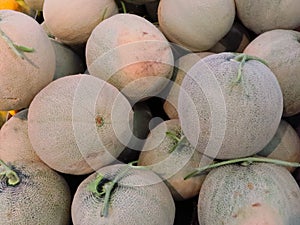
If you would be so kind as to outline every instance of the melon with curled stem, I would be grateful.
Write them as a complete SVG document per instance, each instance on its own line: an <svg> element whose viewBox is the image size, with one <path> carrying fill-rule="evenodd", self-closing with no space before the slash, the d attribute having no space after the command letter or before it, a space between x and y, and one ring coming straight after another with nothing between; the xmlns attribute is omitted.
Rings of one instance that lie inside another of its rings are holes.
<svg viewBox="0 0 300 225"><path fill-rule="evenodd" d="M71 209L72 218L74 225L86 224L87 225L100 225L104 224L119 225L138 225L142 224L147 225L154 225L158 224L165 225L173 225L175 216L175 205L171 195L168 189L159 176L153 172L144 168L136 168L132 166L121 164L116 164L103 167L85 179L79 186L74 196ZM106 195L105 192L109 189L110 191L107 213L103 215L104 202Z"/></svg>
<svg viewBox="0 0 300 225"><path fill-rule="evenodd" d="M281 89L275 76L271 70L259 60L254 59L246 60L247 56L230 53L221 53L210 55L199 61L189 70L181 85L184 92L179 92L179 101L178 106L179 118L181 122L183 131L190 142L205 154L213 158L224 159L236 158L250 156L260 151L273 137L279 125L281 119L283 108L283 99ZM214 148L206 148L207 144L215 144L217 140L220 145Z"/></svg>
<svg viewBox="0 0 300 225"><path fill-rule="evenodd" d="M163 122L151 130L145 142L145 144L140 154L138 161L138 165L147 167L162 177L162 178L170 190L174 199L180 201L195 197L199 192L201 185L205 178L205 174L186 180L184 180L185 175L191 172L197 167L207 165L213 161L213 160L203 155L188 142L181 129L179 119L171 119Z"/></svg>
<svg viewBox="0 0 300 225"><path fill-rule="evenodd" d="M68 225L70 221L70 216L71 196L68 184L62 177L44 164L40 162L34 162L24 160L11 162L7 166L16 174L19 179L19 183L13 184L5 177L0 177L0 213L1 219L0 224L13 224L17 225L34 224L43 224L48 225L53 224Z"/></svg>

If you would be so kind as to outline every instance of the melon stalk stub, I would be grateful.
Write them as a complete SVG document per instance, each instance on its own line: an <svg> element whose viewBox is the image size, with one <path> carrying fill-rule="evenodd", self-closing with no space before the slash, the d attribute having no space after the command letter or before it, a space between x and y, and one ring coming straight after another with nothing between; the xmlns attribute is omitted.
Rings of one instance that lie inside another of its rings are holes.
<svg viewBox="0 0 300 225"><path fill-rule="evenodd" d="M71 196L69 187L66 181L58 174L42 163L23 160L21 161L14 161L7 165L0 161L0 210L0 215L1 219L0 224L16 224L20 225L35 224L51 224L68 225L70 221L70 216Z"/></svg>

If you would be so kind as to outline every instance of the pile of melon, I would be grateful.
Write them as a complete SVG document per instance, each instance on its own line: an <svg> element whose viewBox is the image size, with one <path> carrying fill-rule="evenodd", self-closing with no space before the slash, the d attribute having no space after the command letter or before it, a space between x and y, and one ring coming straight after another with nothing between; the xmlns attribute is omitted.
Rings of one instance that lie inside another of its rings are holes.
<svg viewBox="0 0 300 225"><path fill-rule="evenodd" d="M0 0L0 225L26 225L30 224L53 225L289 225L300 225L300 119L300 2L296 0L271 1L231 0L75 0Z"/></svg>

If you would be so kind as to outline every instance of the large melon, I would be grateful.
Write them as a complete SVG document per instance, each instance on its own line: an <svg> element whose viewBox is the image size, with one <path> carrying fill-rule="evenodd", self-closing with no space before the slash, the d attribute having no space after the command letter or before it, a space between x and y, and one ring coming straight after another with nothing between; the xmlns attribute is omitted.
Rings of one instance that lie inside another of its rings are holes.
<svg viewBox="0 0 300 225"><path fill-rule="evenodd" d="M295 180L286 168L272 164L260 163L256 163L247 166L235 165L229 165L213 169L207 176L200 191L198 202L198 216L200 225L248 225L257 224L280 225L296 225L300 224L300 190Z"/></svg>
<svg viewBox="0 0 300 225"><path fill-rule="evenodd" d="M84 74L78 74L64 77L54 81L36 95L29 108L28 117L28 134L33 147L41 159L52 168L61 172L73 174L85 174L97 169L114 161L124 148L131 135L130 129L132 120L132 115L131 106L126 98L114 87L108 83L96 77Z"/></svg>
<svg viewBox="0 0 300 225"><path fill-rule="evenodd" d="M235 158L253 155L264 148L275 134L281 119L283 108L283 104L282 93L278 82L275 76L267 66L257 60L246 60L243 64L242 59L237 59L234 53L220 53L218 54L210 55L199 61L188 71L181 85L178 107L179 115L183 132L192 144L203 153L213 158L215 157L221 159ZM241 68L241 76L238 75ZM243 58L245 55L238 55Z"/></svg>
<svg viewBox="0 0 300 225"><path fill-rule="evenodd" d="M173 225L175 216L175 205L171 195L167 187L163 182L160 177L153 172L144 168L138 169L122 164L117 164L104 167L87 177L79 186L76 192L72 203L71 214L74 225L109 225ZM111 191L107 197L105 194ZM107 204L104 203L108 200Z"/></svg>

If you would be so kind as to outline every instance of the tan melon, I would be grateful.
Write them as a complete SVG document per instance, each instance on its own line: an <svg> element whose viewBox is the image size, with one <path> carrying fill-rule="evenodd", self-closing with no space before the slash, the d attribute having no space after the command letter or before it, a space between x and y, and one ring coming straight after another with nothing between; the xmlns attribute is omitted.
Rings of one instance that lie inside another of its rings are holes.
<svg viewBox="0 0 300 225"><path fill-rule="evenodd" d="M84 74L78 74L64 77L56 80L51 83L36 95L29 108L28 119L28 134L33 147L40 158L48 165L52 168L63 173L76 174L86 174L114 161L124 148L131 136L130 127L131 129L132 114L131 107L127 99L114 87L108 83L96 77Z"/></svg>
<svg viewBox="0 0 300 225"><path fill-rule="evenodd" d="M185 176L190 173L196 168L200 166L206 166L214 161L203 155L189 144L182 133L179 120L177 119L171 119L173 120L168 120L161 123L152 129L146 141L138 160L138 165L145 166L160 175L168 186L174 199L178 201L188 199L197 196L200 190L200 188L205 178L205 175L203 175L184 180Z"/></svg>
<svg viewBox="0 0 300 225"><path fill-rule="evenodd" d="M280 225L295 225L300 224L300 190L295 180L286 168L272 164L260 163L255 163L247 166L236 165L238 164L224 166L214 169L208 174L201 188L198 201L198 216L200 225L220 225L224 224L229 225L244 225L257 224Z"/></svg>
<svg viewBox="0 0 300 225"><path fill-rule="evenodd" d="M265 147L275 134L281 119L283 108L283 102L281 90L276 77L268 67L258 60L252 60L245 55L241 54L236 55L232 53L220 53L205 57L193 66L187 73L188 75L184 77L179 94L178 112L183 132L186 136L192 145L197 147L204 154L213 158L226 159L243 157L253 155L261 150Z"/></svg>
<svg viewBox="0 0 300 225"><path fill-rule="evenodd" d="M50 41L38 22L29 16L19 12L8 10L0 10L0 50L1 48L0 57L1 64L0 71L0 110L17 110L27 108L35 95L44 87L52 81L55 69L55 56L53 48ZM26 46L26 50L22 48Z"/></svg>
<svg viewBox="0 0 300 225"><path fill-rule="evenodd" d="M278 29L276 30L268 31L258 36L248 45L244 51L244 53L256 56L261 58L266 61L269 67L273 72L279 82L280 86L282 90L284 103L284 109L283 116L291 116L300 113L300 43L300 32L289 30L284 30Z"/></svg>
<svg viewBox="0 0 300 225"><path fill-rule="evenodd" d="M233 24L235 16L235 7L234 0L205 0L200 1L188 0L161 0L159 4L158 13L158 19L160 27L163 32L169 40L186 48L192 51L205 51L211 48L223 37L227 34Z"/></svg>
<svg viewBox="0 0 300 225"><path fill-rule="evenodd" d="M161 179L153 172L149 170L133 168L127 165L121 164L118 164L104 167L92 174L80 184L74 196L71 209L72 220L75 225L79 225L83 224L88 225L141 225L173 225L175 216L175 205L171 195L167 187ZM106 200L109 201L105 204Z"/></svg>
<svg viewBox="0 0 300 225"><path fill-rule="evenodd" d="M86 55L87 67L90 74L107 81L115 86L131 100L136 101L144 100L150 97L155 96L163 90L168 83L173 71L173 54L168 42L162 33L151 23L145 19L139 16L131 14L118 14L107 19L98 25L93 31L87 42L86 49Z"/></svg>
<svg viewBox="0 0 300 225"><path fill-rule="evenodd" d="M282 119L277 130L274 136L267 146L265 146L263 150L257 153L258 155L270 158L282 160L292 162L300 162L300 139L297 133L291 125L287 122L283 120ZM292 167L287 167L290 172L292 172L296 169Z"/></svg>
<svg viewBox="0 0 300 225"><path fill-rule="evenodd" d="M268 31L276 29L294 29L300 25L300 13L299 15L300 2L297 0L279 0L281 1L267 0L262 1L256 0L235 0L236 8L238 17L247 28L253 31L258 34Z"/></svg>
<svg viewBox="0 0 300 225"><path fill-rule="evenodd" d="M18 160L41 161L34 150L29 139L28 134L28 124L27 119L28 109L24 109L16 114L7 121L3 126L0 131L0 158L6 162L10 162Z"/></svg>
<svg viewBox="0 0 300 225"><path fill-rule="evenodd" d="M0 183L0 214L1 218L0 223L2 225L8 224L15 225L42 224L47 225L59 224L60 225L68 225L70 221L70 214L71 196L68 184L62 177L44 164L40 162L16 161L8 164L9 168L1 162L0 173L7 172L12 175L9 179L7 176L1 176ZM16 182L13 178L17 177L20 182Z"/></svg>
<svg viewBox="0 0 300 225"><path fill-rule="evenodd" d="M172 81L172 86L165 101L163 105L163 109L170 119L174 119L178 118L177 106L178 99L178 95L180 90L180 86L184 77L185 76L187 71L197 62L201 59L209 55L213 54L215 53L209 52L201 52L197 53L190 53L185 55L181 57L175 62L175 66L176 70L174 77L175 77L174 81Z"/></svg>
<svg viewBox="0 0 300 225"><path fill-rule="evenodd" d="M114 0L104 0L100 1L96 0L76 0L78 1L66 0L62 1L58 0L44 0L43 11L44 20L48 29L49 29L50 33L64 43L72 45L82 44L86 42L92 31L98 24L107 18L118 13L118 8Z"/></svg>

